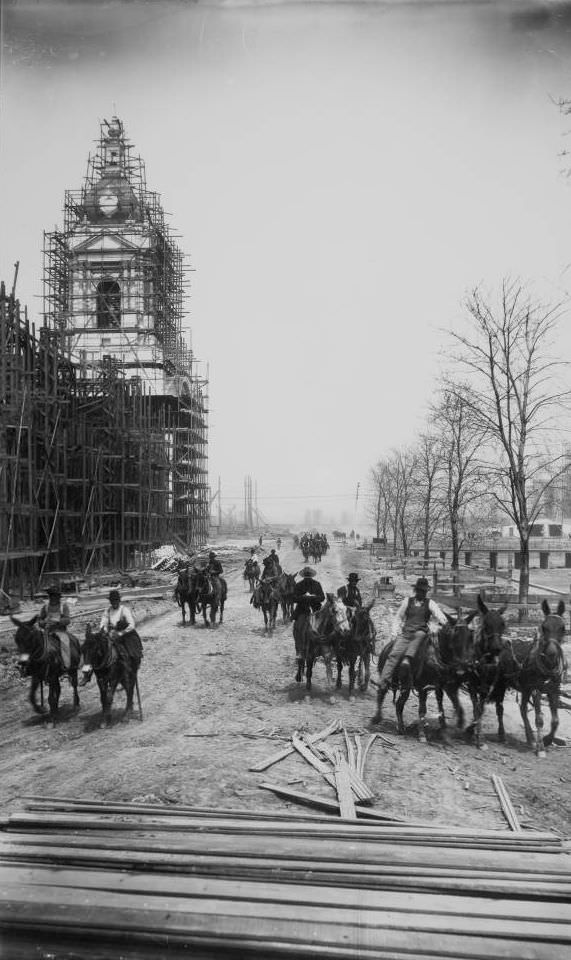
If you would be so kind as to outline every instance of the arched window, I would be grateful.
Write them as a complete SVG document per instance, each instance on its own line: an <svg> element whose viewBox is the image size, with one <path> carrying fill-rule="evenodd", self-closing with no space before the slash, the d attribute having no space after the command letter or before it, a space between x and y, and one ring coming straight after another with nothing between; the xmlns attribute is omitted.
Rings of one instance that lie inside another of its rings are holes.
<svg viewBox="0 0 571 960"><path fill-rule="evenodd" d="M97 285L97 327L102 328L119 327L121 322L121 291L119 283L115 280L102 280Z"/></svg>

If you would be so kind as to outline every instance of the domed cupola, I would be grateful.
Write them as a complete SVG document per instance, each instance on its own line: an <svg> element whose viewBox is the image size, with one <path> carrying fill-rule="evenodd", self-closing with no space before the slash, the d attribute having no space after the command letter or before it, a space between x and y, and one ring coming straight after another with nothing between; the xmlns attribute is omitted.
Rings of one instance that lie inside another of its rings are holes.
<svg viewBox="0 0 571 960"><path fill-rule="evenodd" d="M141 205L135 191L130 183L126 161L127 153L122 122L114 116L102 133L100 153L100 177L86 189L81 206L84 214L91 223L123 223L128 220L142 220Z"/></svg>

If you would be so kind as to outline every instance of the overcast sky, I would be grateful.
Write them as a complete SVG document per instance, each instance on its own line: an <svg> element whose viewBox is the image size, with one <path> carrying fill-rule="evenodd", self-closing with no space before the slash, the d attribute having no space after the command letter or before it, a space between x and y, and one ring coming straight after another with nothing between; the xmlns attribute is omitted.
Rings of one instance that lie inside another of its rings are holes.
<svg viewBox="0 0 571 960"><path fill-rule="evenodd" d="M221 476L223 507L242 504L244 475L257 482L259 508L267 518L304 521L307 509L323 511L323 520L353 513L359 483L358 523L362 523L368 471L381 456L416 439L442 368L443 329L462 325L462 298L474 285L496 286L505 275L520 277L553 301L566 297L571 281L571 183L562 175L567 123L552 101L571 96L571 7L554 3L364 3L128 2L40 3L3 6L2 105L0 155L0 276L11 284L15 260L21 261L17 293L35 318L40 315L43 231L61 226L64 190L80 188L100 120L117 112L146 164L148 188L158 191L193 268L186 323L196 356L210 365L210 481L214 488ZM567 315L561 330L561 356L571 357L571 326Z"/></svg>

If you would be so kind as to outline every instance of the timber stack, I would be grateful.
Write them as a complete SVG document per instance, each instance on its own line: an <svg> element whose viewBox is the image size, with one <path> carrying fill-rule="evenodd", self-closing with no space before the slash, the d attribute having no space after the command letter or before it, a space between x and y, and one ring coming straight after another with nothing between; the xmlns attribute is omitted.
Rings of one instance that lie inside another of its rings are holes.
<svg viewBox="0 0 571 960"><path fill-rule="evenodd" d="M172 807L50 798L29 798L3 822L0 834L0 936L5 957L108 958L250 957L423 958L486 958L490 960L567 960L571 951L571 857L565 842L552 833L526 830L484 831L450 826L309 815L293 815L180 806Z"/></svg>

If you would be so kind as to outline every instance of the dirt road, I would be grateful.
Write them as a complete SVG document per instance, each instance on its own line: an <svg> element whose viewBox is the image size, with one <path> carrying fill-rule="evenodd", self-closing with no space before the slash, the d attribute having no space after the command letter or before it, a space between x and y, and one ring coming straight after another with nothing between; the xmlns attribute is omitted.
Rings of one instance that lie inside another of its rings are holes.
<svg viewBox="0 0 571 960"><path fill-rule="evenodd" d="M99 729L100 705L95 681L81 690L81 712L71 714L71 687L64 685L62 723L50 730L33 714L27 700L28 682L17 679L14 672L6 671L1 684L0 814L6 815L23 795L35 794L111 800L146 800L285 812L288 804L258 786L269 779L334 800L334 792L300 756L292 756L261 774L248 771L250 766L275 752L297 730L317 731L339 717L348 731L365 732L376 705L374 688L349 700L346 683L340 692L326 690L324 665L316 664L312 695L294 681L295 661L291 625L279 623L272 636L264 634L262 614L253 609L241 573L248 543L235 542L235 562L225 565L230 592L223 625L212 628L183 626L169 590L155 608L158 616L140 626L145 654L139 678L145 720L119 723L124 695L118 694L112 728ZM566 835L571 832L571 766L568 747L553 747L542 762L525 746L522 724L513 693L506 704L507 744L498 745L493 710L486 714L487 751L477 751L455 730L449 747L438 741L436 716L432 717L429 744L418 744L414 724L418 701L410 700L405 716L411 728L405 738L398 738L389 707L382 730L396 745L375 743L368 757L364 778L376 795L379 810L426 821L508 829L490 778L493 773L501 775L520 819L537 828L553 828ZM367 553L335 545L317 568L324 590L336 590L351 569L359 572L363 596L370 599L376 571ZM381 643L386 637L390 607L380 600L372 610ZM297 572L304 562L289 542L279 553L286 572ZM570 713L562 710L560 733L571 741ZM331 743L342 745L341 734L331 738ZM435 702L431 699L428 706L435 715Z"/></svg>

